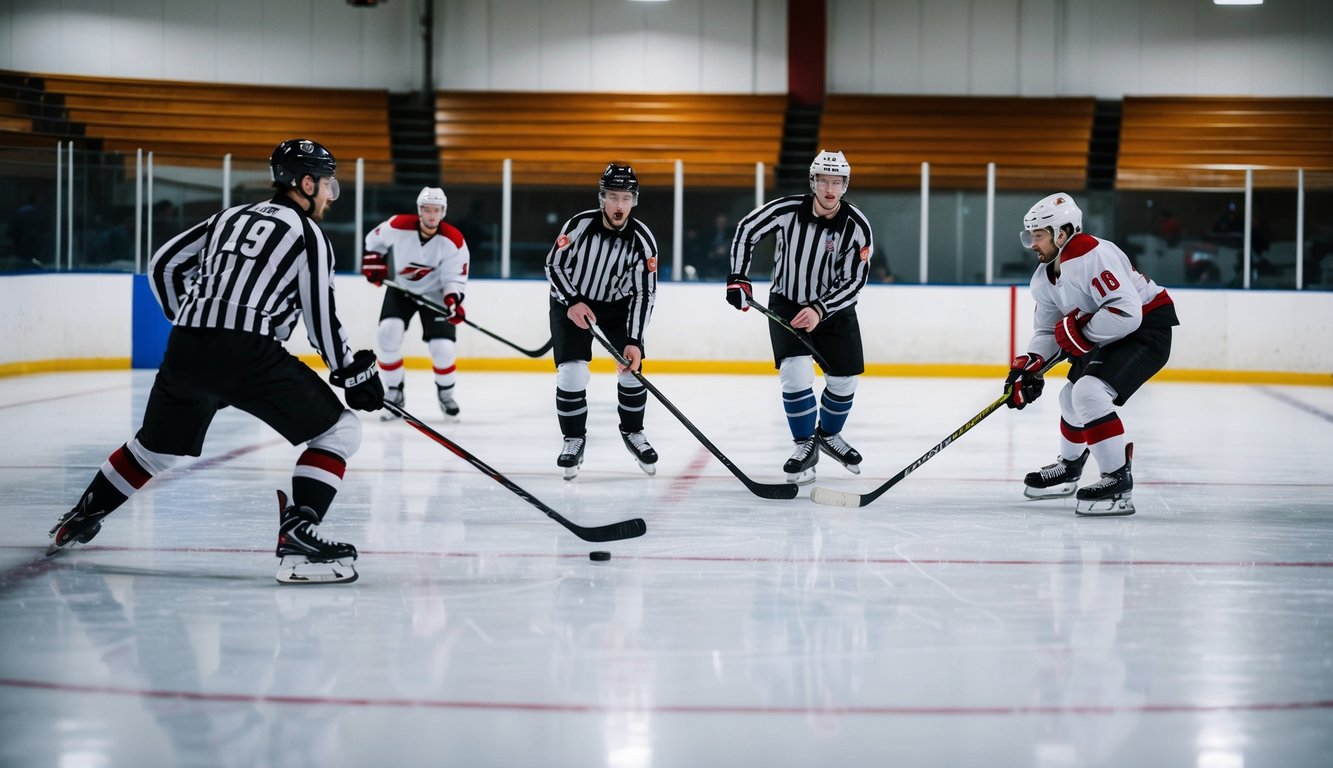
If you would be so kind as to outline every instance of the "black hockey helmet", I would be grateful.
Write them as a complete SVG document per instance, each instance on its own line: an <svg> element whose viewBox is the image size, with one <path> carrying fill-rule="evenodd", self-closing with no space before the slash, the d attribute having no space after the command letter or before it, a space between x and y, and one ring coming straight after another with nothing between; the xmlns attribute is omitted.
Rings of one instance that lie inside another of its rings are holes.
<svg viewBox="0 0 1333 768"><path fill-rule="evenodd" d="M604 193L610 190L628 191L633 193L633 203L637 206L639 189L639 183L631 166L626 165L622 166L611 163L606 168L599 181L599 200L604 201Z"/></svg>
<svg viewBox="0 0 1333 768"><path fill-rule="evenodd" d="M334 175L336 171L336 160L330 151L319 143L306 139L289 139L278 145L273 152L270 159L270 165L273 182L287 189L299 187L300 179L309 174L316 179Z"/></svg>

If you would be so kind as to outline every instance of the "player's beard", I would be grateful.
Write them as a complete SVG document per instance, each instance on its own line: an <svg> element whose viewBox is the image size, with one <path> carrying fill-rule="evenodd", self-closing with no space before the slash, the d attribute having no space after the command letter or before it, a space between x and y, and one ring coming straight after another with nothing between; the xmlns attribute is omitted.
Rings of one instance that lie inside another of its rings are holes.
<svg viewBox="0 0 1333 768"><path fill-rule="evenodd" d="M332 204L331 200L322 202L315 202L312 204L311 217L316 223L321 223Z"/></svg>

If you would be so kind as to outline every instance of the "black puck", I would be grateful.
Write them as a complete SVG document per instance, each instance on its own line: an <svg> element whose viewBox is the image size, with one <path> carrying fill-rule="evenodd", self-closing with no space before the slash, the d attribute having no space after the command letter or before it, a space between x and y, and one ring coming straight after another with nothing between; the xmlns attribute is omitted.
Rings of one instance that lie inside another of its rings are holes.
<svg viewBox="0 0 1333 768"><path fill-rule="evenodd" d="M593 561L607 561L611 559L611 553L606 551L594 551L589 553L589 559Z"/></svg>

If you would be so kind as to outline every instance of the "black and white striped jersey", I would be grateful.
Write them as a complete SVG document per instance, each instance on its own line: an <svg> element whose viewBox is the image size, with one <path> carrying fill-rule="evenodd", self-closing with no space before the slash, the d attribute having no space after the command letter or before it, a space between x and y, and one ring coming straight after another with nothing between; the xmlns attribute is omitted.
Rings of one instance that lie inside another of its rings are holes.
<svg viewBox="0 0 1333 768"><path fill-rule="evenodd" d="M747 215L738 225L731 247L731 272L744 275L748 272L756 245L769 234L777 234L772 291L799 304L813 306L825 316L854 305L869 275L869 259L874 250L871 228L863 213L845 199L832 219L819 218L813 214L813 194L782 197L764 204Z"/></svg>
<svg viewBox="0 0 1333 768"><path fill-rule="evenodd" d="M646 225L631 215L622 230L606 228L600 208L579 213L565 223L546 259L546 272L551 285L551 297L568 306L589 299L599 301L614 301L630 297L630 303L626 332L631 339L642 342L655 302L658 251L654 237Z"/></svg>
<svg viewBox="0 0 1333 768"><path fill-rule="evenodd" d="M287 196L279 194L268 201L228 208L170 240L154 253L149 266L152 289L166 316L177 326L246 331L285 341L290 335L298 316L304 313L309 339L331 370L340 369L353 362L347 336L336 314L333 283L334 257L330 243L317 224Z"/></svg>

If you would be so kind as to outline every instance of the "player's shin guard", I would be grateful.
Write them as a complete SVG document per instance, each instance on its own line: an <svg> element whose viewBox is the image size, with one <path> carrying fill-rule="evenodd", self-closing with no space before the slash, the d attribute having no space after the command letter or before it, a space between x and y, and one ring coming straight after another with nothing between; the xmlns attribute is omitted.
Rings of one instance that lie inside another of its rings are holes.
<svg viewBox="0 0 1333 768"><path fill-rule="evenodd" d="M812 389L808 388L803 390L791 392L783 392L783 400L784 408L792 435L794 440L802 441L807 439L814 435L818 408L814 394Z"/></svg>
<svg viewBox="0 0 1333 768"><path fill-rule="evenodd" d="M288 503L286 495L279 489L278 495L280 528L275 554L281 561L276 577L280 583L291 584L350 583L357 579L358 575L353 564L357 557L357 549L351 544L326 540L319 536L316 529L320 522L320 515L311 508Z"/></svg>
<svg viewBox="0 0 1333 768"><path fill-rule="evenodd" d="M346 462L339 456L328 451L309 447L298 459L292 478L292 500L295 505L313 509L322 521L338 491L346 469Z"/></svg>
<svg viewBox="0 0 1333 768"><path fill-rule="evenodd" d="M171 466L176 457L147 451L136 438L113 452L103 464L74 507L62 517L50 531L52 541L45 554L49 557L73 544L89 542L101 529L101 520L120 506L156 474Z"/></svg>
<svg viewBox="0 0 1333 768"><path fill-rule="evenodd" d="M558 419L562 434L566 437L584 436L586 434L587 406L586 390L570 391L564 390L557 387L556 394L556 407Z"/></svg>

